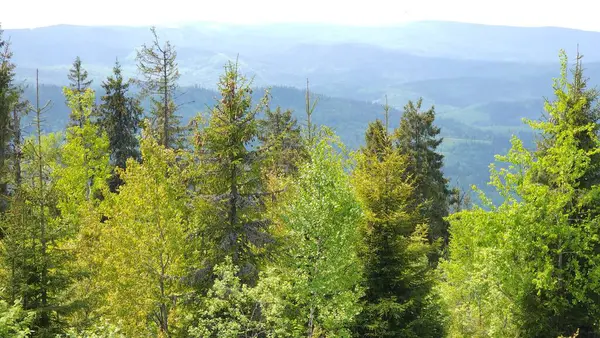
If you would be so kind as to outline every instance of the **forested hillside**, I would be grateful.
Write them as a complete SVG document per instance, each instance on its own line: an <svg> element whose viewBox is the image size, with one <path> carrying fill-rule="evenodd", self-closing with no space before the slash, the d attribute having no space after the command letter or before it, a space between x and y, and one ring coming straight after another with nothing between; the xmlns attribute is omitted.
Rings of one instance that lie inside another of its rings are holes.
<svg viewBox="0 0 600 338"><path fill-rule="evenodd" d="M184 123L211 104L218 79L226 62L237 59L241 70L252 79L256 90L271 86L275 104L292 109L296 118L302 119L306 82L309 77L311 92L320 98L314 114L315 121L333 128L349 148L356 149L363 141L363 133L369 121L382 117L385 101L398 112L409 101L422 97L425 106L435 105L437 121L444 140L439 149L446 157L444 172L454 184L466 190L475 183L491 195L493 190L487 186L489 163L494 161L494 154L507 152L511 135L518 134L529 148L534 135L522 124L521 118L536 118L543 112L543 98L553 95L551 78L556 76L556 54L561 47L575 55L577 45L585 52L587 73L593 86L600 77L600 56L596 46L600 33L560 28L531 28L492 26L447 22L416 22L403 25L379 27L357 27L299 24L240 25L202 23L159 28L161 37L172 42L178 53L177 58L180 74L177 104L182 104L180 114ZM61 25L32 29L7 30L6 35L11 38L17 79L28 84L27 98L33 100L36 69L40 71L41 97L52 99L53 105L46 114L53 117L47 127L58 131L65 127L67 112L60 88L68 83L65 75L76 57L83 59L93 90L100 91L100 84L111 71L116 58L121 62L123 75L128 78L137 76L136 49L147 41L148 29L141 27L91 27ZM400 116L392 113L391 126L397 126ZM290 90L287 94L277 93L280 86ZM147 99L141 102L147 108Z"/></svg>
<svg viewBox="0 0 600 338"><path fill-rule="evenodd" d="M223 54L208 64L190 52L198 48L182 36L164 38L157 29L87 28L69 41L69 48L81 47L67 67L50 69L63 61L22 46L67 43L55 38L70 27L58 26L44 30L0 32L0 337L600 337L600 241L599 237L600 155L598 92L587 77L595 73L578 52L571 60L562 49L551 65L547 60L531 65L507 60L500 49L492 52L499 60L484 60L487 51L475 47L472 58L443 59L449 55L420 56L401 52L401 46L365 48L365 31L351 33L352 41L337 41L348 32L330 30L319 47L306 40L306 31L295 39L308 45L290 44L286 31L269 36L288 43L276 59L269 53L270 66L257 71L260 46L246 59ZM97 35L93 50L85 47L94 31L127 31L122 40ZM97 57L113 53L111 66L101 71ZM224 53L252 48L224 41ZM290 74L289 81L270 86L270 76L282 78ZM213 84L207 85L210 76L215 64L220 64ZM500 76L504 71L522 76L509 80ZM281 61L292 55L300 60L295 65ZM338 53L353 56L334 62ZM500 39L504 30L490 28ZM463 189L475 184L475 195ZM453 52L442 47L438 54Z"/></svg>

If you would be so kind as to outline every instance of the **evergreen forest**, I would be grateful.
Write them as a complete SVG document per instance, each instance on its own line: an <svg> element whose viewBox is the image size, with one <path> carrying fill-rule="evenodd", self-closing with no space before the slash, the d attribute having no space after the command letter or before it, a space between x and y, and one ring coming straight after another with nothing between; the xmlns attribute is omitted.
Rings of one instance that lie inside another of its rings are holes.
<svg viewBox="0 0 600 338"><path fill-rule="evenodd" d="M472 190L453 184L444 171L443 139L435 108L416 96L399 108L384 104L379 118L371 120L356 145L345 144L337 132L318 118L320 102L307 79L301 114L274 102L272 88L256 86L237 59L224 61L212 102L190 119L181 118L186 102L182 102L177 48L153 27L135 54L136 76L126 77L119 60L95 90L83 58L77 57L63 77L69 81L56 102L40 98L39 70L27 86L17 79L11 40L0 32L0 337L310 337L600 337L600 94L588 81L582 56L557 51L555 77L546 79L553 96L544 97L544 112L536 119L523 119L521 127L535 135L534 141L514 135L486 172L478 173L490 183L466 182ZM48 130L57 118L48 113L53 104L63 104L69 117L64 129Z"/></svg>

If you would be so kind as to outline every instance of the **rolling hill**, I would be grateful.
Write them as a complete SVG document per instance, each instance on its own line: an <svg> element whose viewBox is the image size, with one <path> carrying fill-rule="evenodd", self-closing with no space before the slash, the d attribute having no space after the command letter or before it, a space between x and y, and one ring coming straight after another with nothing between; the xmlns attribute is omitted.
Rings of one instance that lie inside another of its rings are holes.
<svg viewBox="0 0 600 338"><path fill-rule="evenodd" d="M552 27L534 28L491 26L447 22L417 22L398 26L378 27L354 27L319 25L281 24L244 26L201 23L189 24L176 28L158 27L159 36L172 42L177 47L183 94L180 102L191 102L182 107L181 114L187 119L211 105L217 80L225 62L237 58L244 73L253 76L256 87L272 86L273 104L292 109L303 119L304 95L302 89L309 77L312 91L321 95L316 114L316 122L333 127L349 146L356 148L363 142L363 133L369 121L382 116L382 104L386 95L395 109L392 119L398 123L401 108L408 101L423 97L425 105L435 105L439 123L445 140L441 148L446 156L445 173L464 187L473 184L484 186L488 176L487 167L495 154L506 151L511 134L518 133L530 146L534 136L520 123L522 118L538 118L542 111L544 97L552 95L552 78L559 75L558 50L565 47L572 58L578 45L585 57L584 64L592 85L600 84L600 33ZM75 57L79 55L97 86L109 74L116 58L122 63L125 76L136 76L135 49L152 40L148 27L90 27L61 25L34 29L6 30L5 35L11 38L18 78L29 83L39 67L43 99L51 98L55 104L51 112L52 129L63 128L68 117L59 87L67 83L66 75Z"/></svg>

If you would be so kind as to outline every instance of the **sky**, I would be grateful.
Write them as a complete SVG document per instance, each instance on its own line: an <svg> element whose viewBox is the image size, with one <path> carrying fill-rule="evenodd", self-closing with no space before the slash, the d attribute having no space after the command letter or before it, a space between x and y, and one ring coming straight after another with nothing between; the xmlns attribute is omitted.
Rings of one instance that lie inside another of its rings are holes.
<svg viewBox="0 0 600 338"><path fill-rule="evenodd" d="M5 29L18 28L30 28L60 24L87 25L127 25L138 26L155 25L159 26L202 21L245 24L255 24L285 22L304 23L324 23L367 26L399 24L412 21L429 20L439 20L515 26L553 26L600 31L600 21L595 10L581 10L590 7L596 0L582 0L570 2L563 0L377 0L244 0L97 0L90 1L73 0L5 0L0 15L0 22Z"/></svg>

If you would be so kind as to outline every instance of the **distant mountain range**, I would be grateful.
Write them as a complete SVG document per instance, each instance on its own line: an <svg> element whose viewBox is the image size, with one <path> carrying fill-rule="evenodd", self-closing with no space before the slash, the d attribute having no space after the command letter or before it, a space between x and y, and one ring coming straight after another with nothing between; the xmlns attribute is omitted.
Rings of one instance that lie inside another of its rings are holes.
<svg viewBox="0 0 600 338"><path fill-rule="evenodd" d="M434 104L446 140L442 146L446 156L446 172L463 186L474 183L484 185L488 175L487 166L493 159L494 153L505 151L511 134L519 133L530 142L533 138L522 125L521 118L538 118L542 112L544 97L552 96L552 78L559 75L558 50L565 49L573 61L577 47L584 56L584 67L592 85L600 84L600 33L560 28L524 28L430 21L383 27L354 27L319 25L281 24L259 25L192 24L174 28L158 28L159 37L172 41L177 50L182 85L187 93L182 101L194 101L181 112L188 117L210 105L216 83L226 61L238 59L243 72L254 77L255 86L276 86L273 91L274 100L285 108L293 108L301 115L303 104L303 89L309 77L311 90L324 96L317 108L318 121L335 128L349 145L356 147L361 144L367 123L381 115L385 95L398 110L408 101L422 97L427 105ZM131 27L90 27L61 25L34 29L5 30L5 35L11 39L18 76L25 81L32 80L37 67L40 71L40 81L46 85L47 95L61 101L59 86L67 83L67 72L76 56L80 57L97 86L109 74L116 58L123 64L125 76L135 76L135 49L152 38L149 28ZM68 118L63 104L54 102L55 125L59 126ZM398 112L393 121L400 119Z"/></svg>

